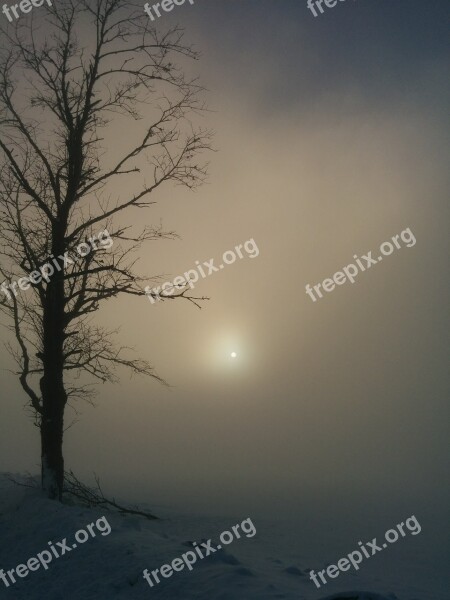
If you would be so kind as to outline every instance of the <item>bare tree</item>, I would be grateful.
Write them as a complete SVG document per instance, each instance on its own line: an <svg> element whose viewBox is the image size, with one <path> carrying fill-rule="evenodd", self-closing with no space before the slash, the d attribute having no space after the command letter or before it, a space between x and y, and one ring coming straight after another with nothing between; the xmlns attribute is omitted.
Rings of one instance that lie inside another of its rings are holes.
<svg viewBox="0 0 450 600"><path fill-rule="evenodd" d="M7 315L16 343L7 345L18 366L18 374L41 434L42 485L50 498L61 499L64 478L63 441L65 409L70 398L90 398L93 392L92 381L114 381L118 366L161 380L147 361L131 359L126 348L114 346L111 333L91 320L104 301L125 294L143 297L146 278L135 273L135 253L144 242L175 236L158 226L144 226L141 230L123 224L124 213L152 206L157 189L169 182L193 188L204 182L207 166L198 155L210 148L210 131L192 125L191 117L204 109L199 83L185 74L184 62L199 57L192 47L183 42L183 32L178 26L162 33L152 27L140 6L124 0L60 0L51 7L40 7L1 31L3 46L0 50L0 215L0 271L4 279L0 308ZM116 115L142 121L141 136L137 143L124 139L118 146L126 148L120 158L112 163L102 145L102 134ZM118 182L126 181L129 194L125 197L115 194ZM42 278L35 274L47 264L52 264L54 273ZM173 295L189 299L182 288ZM95 379L85 385L83 372ZM103 230L102 244L98 240L98 231Z"/></svg>

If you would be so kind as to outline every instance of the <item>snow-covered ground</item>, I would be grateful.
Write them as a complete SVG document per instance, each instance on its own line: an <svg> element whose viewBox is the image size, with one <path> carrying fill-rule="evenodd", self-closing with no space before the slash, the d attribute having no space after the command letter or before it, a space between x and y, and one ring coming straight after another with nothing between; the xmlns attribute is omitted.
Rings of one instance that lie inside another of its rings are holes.
<svg viewBox="0 0 450 600"><path fill-rule="evenodd" d="M75 532L105 515L113 530L106 536L99 535L51 563L47 571L40 568L8 588L0 581L0 598L15 600L130 600L158 598L170 600L262 600L275 598L317 600L449 600L444 577L435 577L440 568L436 568L419 535L390 548L390 553L365 563L359 571L350 571L317 590L307 575L310 569L321 569L343 554L342 545L318 544L314 548L314 534L305 522L303 531L292 531L292 540L277 523L243 514L236 518L186 515L179 515L158 506L156 512L163 518L154 521L50 502L36 490L19 487L0 477L0 569L9 570L48 548L48 541L55 543L65 538L72 542ZM216 544L220 533L249 517L253 519L257 532L255 536L233 541L228 547L196 563L192 571L182 570L151 589L142 576L143 569L153 570L192 549L192 542L212 538Z"/></svg>

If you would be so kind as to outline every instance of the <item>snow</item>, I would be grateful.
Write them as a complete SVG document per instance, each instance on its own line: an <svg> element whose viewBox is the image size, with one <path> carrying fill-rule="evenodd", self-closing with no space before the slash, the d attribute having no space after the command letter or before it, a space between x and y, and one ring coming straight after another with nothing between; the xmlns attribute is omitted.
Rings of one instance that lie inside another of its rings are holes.
<svg viewBox="0 0 450 600"><path fill-rule="evenodd" d="M172 600L263 600L268 599L325 600L448 600L444 586L435 582L434 589L418 589L413 574L427 566L422 562L408 564L407 575L392 585L362 569L339 581L331 582L318 591L309 578L309 569L321 569L326 561L318 562L317 556L299 556L285 547L282 539L277 537L275 524L254 519L257 535L236 540L227 547L196 563L191 572L185 569L151 588L142 576L144 568L151 571L171 562L192 547L192 541L200 542L211 537L216 544L221 532L252 516L243 514L240 518L180 515L158 506L156 511L162 518L156 522L136 517L123 517L114 513L50 501L37 490L16 486L0 475L0 569L9 570L48 548L48 541L55 543L66 538L72 543L75 532L105 515L112 528L110 535L99 535L49 564L48 570L39 569L7 588L0 579L0 599L26 600L137 600L154 598ZM334 551L329 548L322 558L328 560L334 558ZM357 584L349 586L349 580Z"/></svg>

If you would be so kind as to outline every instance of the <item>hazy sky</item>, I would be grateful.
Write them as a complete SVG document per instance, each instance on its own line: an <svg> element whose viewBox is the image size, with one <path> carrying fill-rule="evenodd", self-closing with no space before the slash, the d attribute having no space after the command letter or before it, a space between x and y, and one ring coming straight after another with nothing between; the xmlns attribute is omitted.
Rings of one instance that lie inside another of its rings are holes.
<svg viewBox="0 0 450 600"><path fill-rule="evenodd" d="M240 260L201 282L194 292L210 297L201 310L181 300L152 306L145 298L112 300L97 317L100 323L121 327L120 340L148 359L172 386L169 390L152 381L123 377L120 386L101 385L96 408L81 404L75 427L66 432L65 463L83 477L99 472L107 489L119 492L126 483L136 496L174 501L185 498L201 506L283 499L371 496L374 502L386 492L400 502L443 496L448 432L448 191L448 85L447 0L346 0L315 19L306 8L306 0L197 0L160 18L161 27L178 22L203 55L193 68L209 91L207 99L211 111L203 121L217 131L208 184L193 194L181 187L162 189L153 208L130 217L136 224L160 222L179 233L180 240L156 243L143 249L139 265L143 272L175 276L230 249L253 237L260 251L258 258ZM4 372L0 427L0 471L38 471L39 435L23 409L25 400L14 377ZM417 240L415 247L403 248L314 304L305 293L305 285L321 282L349 263L409 227ZM117 118L106 139L110 161L143 126ZM2 354L5 368L12 368L11 360Z"/></svg>

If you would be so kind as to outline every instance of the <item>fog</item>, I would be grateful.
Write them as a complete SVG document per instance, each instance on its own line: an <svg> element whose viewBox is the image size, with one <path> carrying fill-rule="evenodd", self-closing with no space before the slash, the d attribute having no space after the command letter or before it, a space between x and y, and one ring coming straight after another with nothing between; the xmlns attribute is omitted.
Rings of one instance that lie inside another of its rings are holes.
<svg viewBox="0 0 450 600"><path fill-rule="evenodd" d="M410 22L420 2L349 2L322 23L313 22L295 2L197 3L167 17L186 26L186 40L193 41L204 54L193 70L208 89L209 112L203 121L216 131L208 184L193 194L180 187L163 188L150 210L130 213L130 223L162 223L181 239L158 242L141 250L139 269L167 281L195 266L254 238L260 256L241 259L198 283L194 295L209 297L200 310L184 300L152 304L145 298L112 299L97 316L98 323L120 328L119 340L150 361L169 386L123 374L120 385L99 385L95 408L83 403L67 413L65 444L65 464L86 480L99 473L105 489L124 498L206 511L251 510L291 514L304 505L324 518L351 505L363 519L402 508L409 514L431 501L429 508L445 506L446 440L448 436L448 368L446 363L448 222L448 177L445 160L448 144L445 116L445 53L433 36L443 4L436 3L435 13ZM5 370L3 377L0 471L38 471L39 440L15 377ZM316 285L353 261L410 227L417 244L396 250L378 264L314 303L305 293L305 284ZM117 118L105 142L114 157L141 125ZM12 370L12 360L3 352L1 365Z"/></svg>

